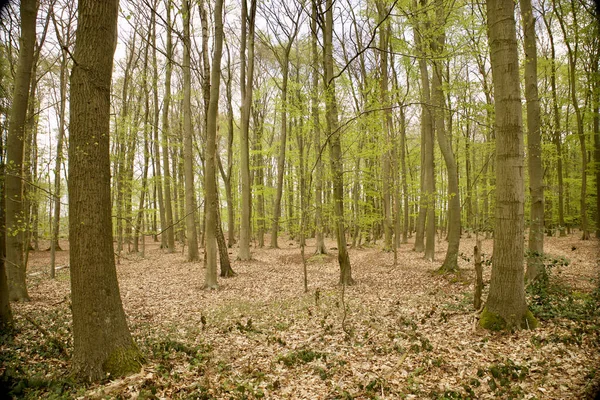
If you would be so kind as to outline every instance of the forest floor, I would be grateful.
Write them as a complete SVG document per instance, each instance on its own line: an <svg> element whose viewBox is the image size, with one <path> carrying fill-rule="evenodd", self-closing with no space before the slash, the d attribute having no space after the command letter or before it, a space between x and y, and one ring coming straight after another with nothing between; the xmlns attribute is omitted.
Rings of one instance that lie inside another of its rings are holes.
<svg viewBox="0 0 600 400"><path fill-rule="evenodd" d="M545 248L551 265L550 282L528 292L528 302L540 321L540 328L512 333L491 333L478 327L473 302L474 273L472 256L475 239L462 237L459 275L440 275L435 272L444 258L446 243L438 240L435 263L424 261L421 254L412 252L412 241L399 249L397 266L392 253L384 253L378 245L349 250L355 285L344 288L338 285L339 271L335 249L326 256L312 257L314 241L307 242L308 293L304 292L302 259L298 243L280 238L281 250L252 248L252 262L235 261L236 248L229 250L236 277L219 280L219 290L203 291L204 273L203 263L187 263L181 249L171 255L147 238L145 256L125 254L117 267L121 294L132 334L148 360L139 374L85 387L69 379L72 339L70 333L69 268L60 269L54 281L48 277L49 251L32 252L29 261L29 303L13 304L17 333L13 340L2 340L0 372L4 389L12 385L12 395L29 398L86 398L315 399L465 399L469 398L592 399L600 379L600 322L598 280L600 266L600 248L598 240L580 241L577 236L545 238ZM483 240L483 251L488 260L492 252L493 239ZM58 266L68 266L68 250L58 253ZM490 278L490 265L484 266L485 298ZM328 248L334 248L334 241L327 241Z"/></svg>

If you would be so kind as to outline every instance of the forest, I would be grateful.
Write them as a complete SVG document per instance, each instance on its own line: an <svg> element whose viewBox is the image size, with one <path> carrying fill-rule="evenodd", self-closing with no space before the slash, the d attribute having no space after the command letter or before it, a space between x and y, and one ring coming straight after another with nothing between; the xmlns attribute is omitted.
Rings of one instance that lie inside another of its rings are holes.
<svg viewBox="0 0 600 400"><path fill-rule="evenodd" d="M0 398L104 399L598 399L600 389L600 7L589 0L228 0L21 0L3 4L0 15Z"/></svg>

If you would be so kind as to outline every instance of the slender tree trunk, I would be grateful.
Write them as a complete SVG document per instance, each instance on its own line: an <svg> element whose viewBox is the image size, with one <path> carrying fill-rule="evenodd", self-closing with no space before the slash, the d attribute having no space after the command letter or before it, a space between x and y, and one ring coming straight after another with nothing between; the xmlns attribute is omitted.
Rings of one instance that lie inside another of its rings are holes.
<svg viewBox="0 0 600 400"><path fill-rule="evenodd" d="M247 0L242 0L242 15L241 52L241 75L240 80L242 103L240 137L241 198L241 220L238 259L243 260L251 260L250 247L251 225L251 191L250 168L249 139L249 129L250 109L252 105L254 65L254 41L256 6L256 0L251 0L251 8L249 14L247 8ZM245 31L248 23L248 33Z"/></svg>
<svg viewBox="0 0 600 400"><path fill-rule="evenodd" d="M0 212L0 334L5 334L13 329L14 322L9 297L9 290L5 265L5 237L5 226L6 215L4 211L5 209L5 180L0 178L0 210L3 212ZM0 176L5 177L5 163L3 135L0 135Z"/></svg>
<svg viewBox="0 0 600 400"><path fill-rule="evenodd" d="M172 40L171 13L171 0L165 0L166 14L166 46L165 53L166 57L165 74L165 85L163 101L162 118L162 150L164 174L164 192L165 224L161 229L166 230L162 235L167 237L167 246L170 252L175 252L175 242L173 208L171 198L172 194L171 183L171 173L169 163L169 133L170 129L169 120L169 115L171 100L171 86L173 49Z"/></svg>
<svg viewBox="0 0 600 400"><path fill-rule="evenodd" d="M50 247L51 254L50 261L50 275L54 280L55 274L55 269L56 251L61 249L59 244L60 222L61 196L61 171L63 152L63 143L65 135L65 121L66 107L67 85L67 60L68 55L65 49L61 50L60 89L59 121L54 176L54 217L52 221L52 233ZM66 37L70 37L69 33Z"/></svg>
<svg viewBox="0 0 600 400"><path fill-rule="evenodd" d="M277 180L276 195L274 207L274 213L271 232L271 241L270 246L273 248L278 248L278 241L279 221L281 214L281 203L283 191L283 183L285 168L285 162L287 142L287 92L289 73L289 55L291 47L291 38L290 43L284 51L284 58L282 62L282 73L281 100L282 104L281 117L281 124L279 140L279 152L277 164Z"/></svg>
<svg viewBox="0 0 600 400"><path fill-rule="evenodd" d="M321 146L319 114L319 60L317 44L318 44L317 29L317 9L316 2L312 1L311 33L312 67L313 67L311 89L311 120L314 138L315 148L317 152L317 157L314 170L316 171L315 175L315 227L316 245L315 254L326 254L327 252L324 242L322 209L323 207L323 178L321 172L323 167Z"/></svg>
<svg viewBox="0 0 600 400"><path fill-rule="evenodd" d="M209 289L215 289L218 287L217 280L216 237L217 233L217 223L221 223L218 217L218 204L216 180L216 147L218 104L219 99L221 71L221 63L223 40L223 0L216 0L214 12L215 27L214 46L214 52L212 62L210 81L210 98L207 117L207 137L205 170L206 212L206 256L205 260L206 264L206 275L204 288Z"/></svg>
<svg viewBox="0 0 600 400"><path fill-rule="evenodd" d="M182 0L183 29L184 27L183 41L183 103L184 143L183 149L184 153L185 202L186 237L188 248L187 261L199 261L199 256L196 220L197 210L194 182L193 136L191 109L191 81L190 58L191 49L190 30L190 13L189 0Z"/></svg>
<svg viewBox="0 0 600 400"><path fill-rule="evenodd" d="M160 236L161 242L161 248L169 248L168 235L164 230L171 223L167 221L165 202L163 195L163 180L161 168L159 129L159 109L158 86L158 72L156 42L156 18L155 11L158 5L158 0L154 0L153 10L151 12L151 36L153 52L152 57L153 79L152 77L153 99L154 106L153 121L153 128L154 136L153 140L155 171L154 182L157 188L157 197L159 209L160 225L161 232Z"/></svg>
<svg viewBox="0 0 600 400"><path fill-rule="evenodd" d="M486 306L481 316L480 325L485 328L494 330L520 328L535 328L537 322L527 307L524 290L524 273L523 269L524 255L524 185L523 180L524 174L522 116L519 79L518 56L514 11L515 5L513 0L490 0L486 3L487 9L487 20L495 100L496 164L496 206L492 273L489 293Z"/></svg>
<svg viewBox="0 0 600 400"><path fill-rule="evenodd" d="M443 81L443 72L442 63L438 58L443 56L445 45L445 31L444 26L446 18L446 11L442 0L435 0L437 35L432 42L432 49L435 58L433 62L433 101L435 108L435 124L438 142L441 151L445 162L448 178L448 233L447 237L448 245L444 261L440 270L446 272L453 272L458 270L458 258L461 228L461 212L457 163L452 148L451 139L447 137L445 122L445 112L446 106L444 98Z"/></svg>
<svg viewBox="0 0 600 400"><path fill-rule="evenodd" d="M569 91L576 119L576 125L580 144L581 158L581 182L580 205L580 215L582 235L581 240L590 240L588 222L586 196L587 196L587 168L588 158L585 134L584 130L582 113L579 104L576 82L576 67L578 54L579 40L579 33L577 15L573 1L570 1L573 21L571 25L574 29L574 36L572 44L567 35L564 18L562 11L562 5L557 6L556 0L553 3L564 38L565 46L566 44L569 64Z"/></svg>
<svg viewBox="0 0 600 400"><path fill-rule="evenodd" d="M530 221L526 278L531 281L535 280L544 267L543 263L544 241L544 191L542 159L540 104L538 94L537 71L537 55L535 25L531 0L520 0L521 13L524 36L525 60L525 94L527 105L528 165L529 175L530 209Z"/></svg>
<svg viewBox="0 0 600 400"><path fill-rule="evenodd" d="M351 273L351 266L347 248L345 233L344 210L343 200L344 196L343 173L343 165L341 145L341 139L339 129L334 79L333 72L333 7L332 0L326 0L325 23L323 32L324 50L324 67L325 71L324 78L326 102L326 115L329 144L330 158L333 186L333 197L335 222L338 250L338 260L340 267L340 284L345 285L350 285L354 283Z"/></svg>
<svg viewBox="0 0 600 400"><path fill-rule="evenodd" d="M5 238L6 255L5 260L6 271L9 288L9 297L11 301L29 301L26 282L26 266L24 258L25 246L25 211L24 206L22 172L25 129L34 56L34 50L36 38L36 24L37 0L22 0L20 4L21 29L19 58L15 76L12 103L6 147L5 194L6 227Z"/></svg>
<svg viewBox="0 0 600 400"><path fill-rule="evenodd" d="M392 245L393 227L392 220L392 195L391 148L389 147L392 141L391 135L392 125L392 117L389 98L388 75L388 45L390 33L389 23L384 23L384 18L387 18L387 9L383 2L378 1L377 4L379 23L381 23L379 36L380 58L380 93L381 107L386 109L382 113L383 148L382 159L382 194L383 216L384 238L384 251L392 251Z"/></svg>
<svg viewBox="0 0 600 400"><path fill-rule="evenodd" d="M116 45L118 1L79 0L78 9L78 24L74 55L74 66L71 74L69 156L69 172L68 187L70 196L69 209L70 266L73 322L73 365L76 375L90 381L103 380L108 372L112 378L139 371L143 358L129 332L121 301L117 279L112 238L109 137L110 125L110 92L113 56Z"/></svg>

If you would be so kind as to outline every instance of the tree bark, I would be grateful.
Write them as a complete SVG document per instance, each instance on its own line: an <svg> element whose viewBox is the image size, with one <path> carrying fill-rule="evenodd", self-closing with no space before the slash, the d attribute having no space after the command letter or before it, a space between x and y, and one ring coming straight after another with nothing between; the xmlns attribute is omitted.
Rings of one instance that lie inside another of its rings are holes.
<svg viewBox="0 0 600 400"><path fill-rule="evenodd" d="M109 134L110 126L110 92L113 57L117 41L118 1L79 0L78 9L78 24L74 54L74 65L71 75L68 189L70 194L69 209L70 266L73 322L73 367L76 374L86 380L95 381L106 377L107 373L115 377L139 371L143 358L130 335L120 296L114 258L111 211Z"/></svg>
<svg viewBox="0 0 600 400"><path fill-rule="evenodd" d="M316 2L312 0L311 31L312 70L311 95L311 120L314 138L315 148L318 152L314 170L316 171L315 178L315 227L316 245L315 254L326 254L327 252L324 242L322 209L323 207L323 181L321 172L322 170L322 158L319 116L319 60L317 44L318 44L317 29L317 9Z"/></svg>
<svg viewBox="0 0 600 400"><path fill-rule="evenodd" d="M251 191L250 168L249 141L249 129L250 109L252 105L254 65L254 47L256 4L256 0L251 0L251 8L249 14L247 8L247 0L242 0L242 11L241 54L241 75L240 80L242 103L241 117L240 140L241 198L241 220L238 259L246 261L251 259L250 249L251 221ZM248 24L248 32L245 31Z"/></svg>
<svg viewBox="0 0 600 400"><path fill-rule="evenodd" d="M524 156L517 44L514 11L515 5L512 0L491 0L486 3L487 9L487 19L495 103L496 159L496 204L494 238L493 262L489 296L479 324L484 328L495 330L519 328L535 328L536 320L528 310L525 298L523 269L524 255L524 182Z"/></svg>
<svg viewBox="0 0 600 400"><path fill-rule="evenodd" d="M165 0L166 14L166 44L165 53L166 57L165 74L165 87L163 100L162 119L162 150L164 174L164 193L165 219L166 227L161 227L167 231L162 233L167 236L167 247L171 253L175 251L175 242L173 208L171 198L172 194L171 183L171 173L169 163L169 135L170 129L169 120L171 100L172 54L173 50L172 39L171 14L171 0Z"/></svg>
<svg viewBox="0 0 600 400"><path fill-rule="evenodd" d="M6 148L5 193L6 229L5 236L6 254L5 261L6 271L9 288L9 297L11 301L29 301L29 297L26 283L26 266L24 257L26 224L23 194L22 170L26 120L34 56L34 50L36 38L36 24L37 0L22 0L20 6L21 28L21 35L19 39L20 47L18 62L16 71Z"/></svg>
<svg viewBox="0 0 600 400"><path fill-rule="evenodd" d="M199 260L199 254L196 221L197 209L194 182L193 134L191 110L191 83L190 56L191 50L190 27L190 16L191 10L189 6L189 0L182 0L183 33L183 111L184 135L183 151L184 155L185 204L186 237L188 247L187 260L191 262Z"/></svg>
<svg viewBox="0 0 600 400"><path fill-rule="evenodd" d="M218 287L217 280L216 238L217 232L217 223L220 223L218 216L218 209L216 178L216 147L218 104L220 91L221 63L223 40L223 0L216 0L214 12L215 27L214 46L210 80L210 98L207 117L207 136L205 170L206 212L206 274L204 288L209 289L215 289Z"/></svg>
<svg viewBox="0 0 600 400"><path fill-rule="evenodd" d="M530 209L530 221L526 278L530 281L534 281L544 268L543 262L544 242L544 190L542 160L540 104L538 94L537 71L537 55L535 25L531 0L520 0L521 13L524 36L525 64L525 94L527 106L528 165L529 175Z"/></svg>
<svg viewBox="0 0 600 400"><path fill-rule="evenodd" d="M327 127L329 140L330 159L333 185L333 197L335 221L338 250L338 260L340 267L340 284L345 285L350 285L354 283L351 273L351 266L346 244L344 214L343 165L340 134L338 120L335 87L335 83L333 75L333 0L326 0L325 22L323 31L324 51L324 66L325 72L324 77Z"/></svg>

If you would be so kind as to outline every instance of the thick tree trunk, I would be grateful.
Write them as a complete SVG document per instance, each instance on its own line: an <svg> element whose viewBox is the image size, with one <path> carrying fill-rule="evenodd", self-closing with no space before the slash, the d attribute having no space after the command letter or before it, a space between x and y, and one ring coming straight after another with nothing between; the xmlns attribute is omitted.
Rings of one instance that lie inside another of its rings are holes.
<svg viewBox="0 0 600 400"><path fill-rule="evenodd" d="M139 371L143 358L130 335L120 297L115 264L112 237L109 137L110 123L110 86L117 30L118 1L80 0L78 8L78 24L74 55L75 63L71 74L69 156L69 171L68 187L70 196L69 214L70 265L73 321L73 366L76 374L90 382L105 378L107 373L115 377Z"/></svg>
<svg viewBox="0 0 600 400"><path fill-rule="evenodd" d="M189 6L189 0L182 0L183 33L183 107L184 141L183 145L184 159L185 201L185 206L186 236L188 248L187 261L199 261L199 254L196 221L197 207L195 194L194 177L193 138L193 134L191 110L191 75L190 56L191 50L190 27L190 16L191 10Z"/></svg>
<svg viewBox="0 0 600 400"><path fill-rule="evenodd" d="M36 37L37 0L22 0L20 6L21 30L19 58L15 78L6 148L5 196L6 226L5 238L6 242L6 251L5 264L9 290L9 297L11 301L29 301L26 282L26 266L24 257L25 247L25 217L24 200L22 196L23 191L22 170L26 120L30 89Z"/></svg>
<svg viewBox="0 0 600 400"><path fill-rule="evenodd" d="M523 269L524 257L524 174L522 118L520 94L517 41L514 13L515 3L511 0L489 0L487 4L487 19L495 100L496 164L496 205L494 239L493 262L490 290L485 308L481 316L480 325L485 328L495 330L519 328L534 328L537 322L527 307L524 290L524 273Z"/></svg>
<svg viewBox="0 0 600 400"><path fill-rule="evenodd" d="M525 94L527 106L528 165L529 177L530 207L530 221L526 278L531 281L535 280L544 267L543 261L544 243L544 191L542 159L540 104L538 94L537 71L537 55L535 25L531 0L520 0L521 12L524 36L525 64Z"/></svg>

